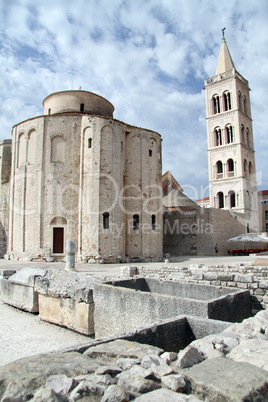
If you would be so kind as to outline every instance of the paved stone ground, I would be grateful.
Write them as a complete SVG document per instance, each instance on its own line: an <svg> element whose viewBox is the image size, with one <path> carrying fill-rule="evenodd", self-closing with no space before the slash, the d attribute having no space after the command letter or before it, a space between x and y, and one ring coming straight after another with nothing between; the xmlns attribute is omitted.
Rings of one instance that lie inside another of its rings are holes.
<svg viewBox="0 0 268 402"><path fill-rule="evenodd" d="M41 353L45 353L53 350L57 350L90 341L89 337L82 335L55 325L50 324L40 320L39 316L24 312L0 302L0 339L1 343L0 354L0 366L18 359ZM246 265L251 264L255 261L256 256L240 257L220 257L183 257L171 258L168 266L188 266L191 264L198 264L217 265L228 264L233 265L242 263ZM121 266L131 265L135 266L151 264L149 266L161 267L165 263L141 263L105 265L87 264L76 264L77 270L91 273L100 276L116 276L120 275ZM64 269L65 264L59 262L50 264L45 262L33 262L7 261L2 259L0 262L0 269L20 269L27 266L27 267Z"/></svg>

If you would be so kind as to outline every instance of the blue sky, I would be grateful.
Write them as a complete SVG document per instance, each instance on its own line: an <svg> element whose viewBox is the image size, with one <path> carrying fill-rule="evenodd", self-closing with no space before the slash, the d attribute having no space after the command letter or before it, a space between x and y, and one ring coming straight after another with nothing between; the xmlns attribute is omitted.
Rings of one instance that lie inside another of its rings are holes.
<svg viewBox="0 0 268 402"><path fill-rule="evenodd" d="M215 75L221 42L222 28L226 26L225 37L237 70L248 80L251 88L251 103L259 189L268 189L267 164L267 142L268 92L267 83L268 61L268 0L213 0L33 0L0 0L0 126L0 139L10 138L12 126L21 121L43 113L42 101L48 94L57 91L82 88L107 98L115 107L114 118L133 125L154 130L160 133L163 139L163 173L169 169L189 197L196 199L208 196L207 141L205 107L204 79Z"/></svg>

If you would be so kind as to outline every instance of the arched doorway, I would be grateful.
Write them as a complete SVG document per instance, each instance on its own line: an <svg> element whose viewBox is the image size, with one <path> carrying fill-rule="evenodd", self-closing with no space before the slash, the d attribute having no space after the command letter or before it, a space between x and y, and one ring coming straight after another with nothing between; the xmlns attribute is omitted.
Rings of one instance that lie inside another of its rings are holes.
<svg viewBox="0 0 268 402"><path fill-rule="evenodd" d="M50 224L52 231L52 245L51 250L52 248L52 254L63 254L64 252L65 231L65 230L67 223L66 219L62 217L56 217L54 218L53 218Z"/></svg>

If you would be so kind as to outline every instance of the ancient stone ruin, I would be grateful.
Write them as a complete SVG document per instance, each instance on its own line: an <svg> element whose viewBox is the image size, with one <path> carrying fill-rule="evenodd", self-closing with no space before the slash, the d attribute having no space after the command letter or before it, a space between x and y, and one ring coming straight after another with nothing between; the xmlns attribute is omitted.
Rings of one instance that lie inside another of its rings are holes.
<svg viewBox="0 0 268 402"><path fill-rule="evenodd" d="M25 268L10 276L13 272L2 271L1 288L1 297L4 302L30 312L39 312L39 318L92 336L95 332L95 339L89 339L88 343L53 353L25 358L0 367L0 393L3 402L18 397L20 401L33 400L74 401L79 399L97 401L127 401L133 399L143 401L161 400L176 401L220 400L227 401L265 401L268 397L268 360L266 355L268 335L268 311L260 311L255 317L249 318L253 293L248 289L200 284L176 279L176 271L172 279L167 267L162 266L170 280L143 276L125 277L126 273L137 274L139 270L145 272L147 267L122 267L122 278L102 278L85 273L62 270ZM194 282L196 271L194 266L190 272ZM210 273L199 267L200 273ZM230 320L242 322L232 324ZM218 277L224 274L218 270Z"/></svg>

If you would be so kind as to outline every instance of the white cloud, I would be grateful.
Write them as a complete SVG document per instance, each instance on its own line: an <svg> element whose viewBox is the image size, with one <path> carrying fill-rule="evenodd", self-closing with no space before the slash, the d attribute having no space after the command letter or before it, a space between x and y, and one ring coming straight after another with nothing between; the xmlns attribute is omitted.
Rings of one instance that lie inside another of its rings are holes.
<svg viewBox="0 0 268 402"><path fill-rule="evenodd" d="M110 0L48 0L44 2L32 0L5 1L0 2L0 38L1 42L0 69L1 139L9 137L12 125L42 112L42 99L50 93L61 90L82 88L100 94L112 102L115 107L114 117L127 123L152 129L161 133L163 138L163 171L170 169L178 181L187 188L194 185L198 188L206 186L208 181L204 90L202 91L203 79L215 75L221 40L221 28L226 27L227 42L237 70L249 80L252 91L251 95L257 167L267 172L266 151L267 81L268 4L266 0L213 2L209 0ZM262 188L268 188L268 178L264 175Z"/></svg>

